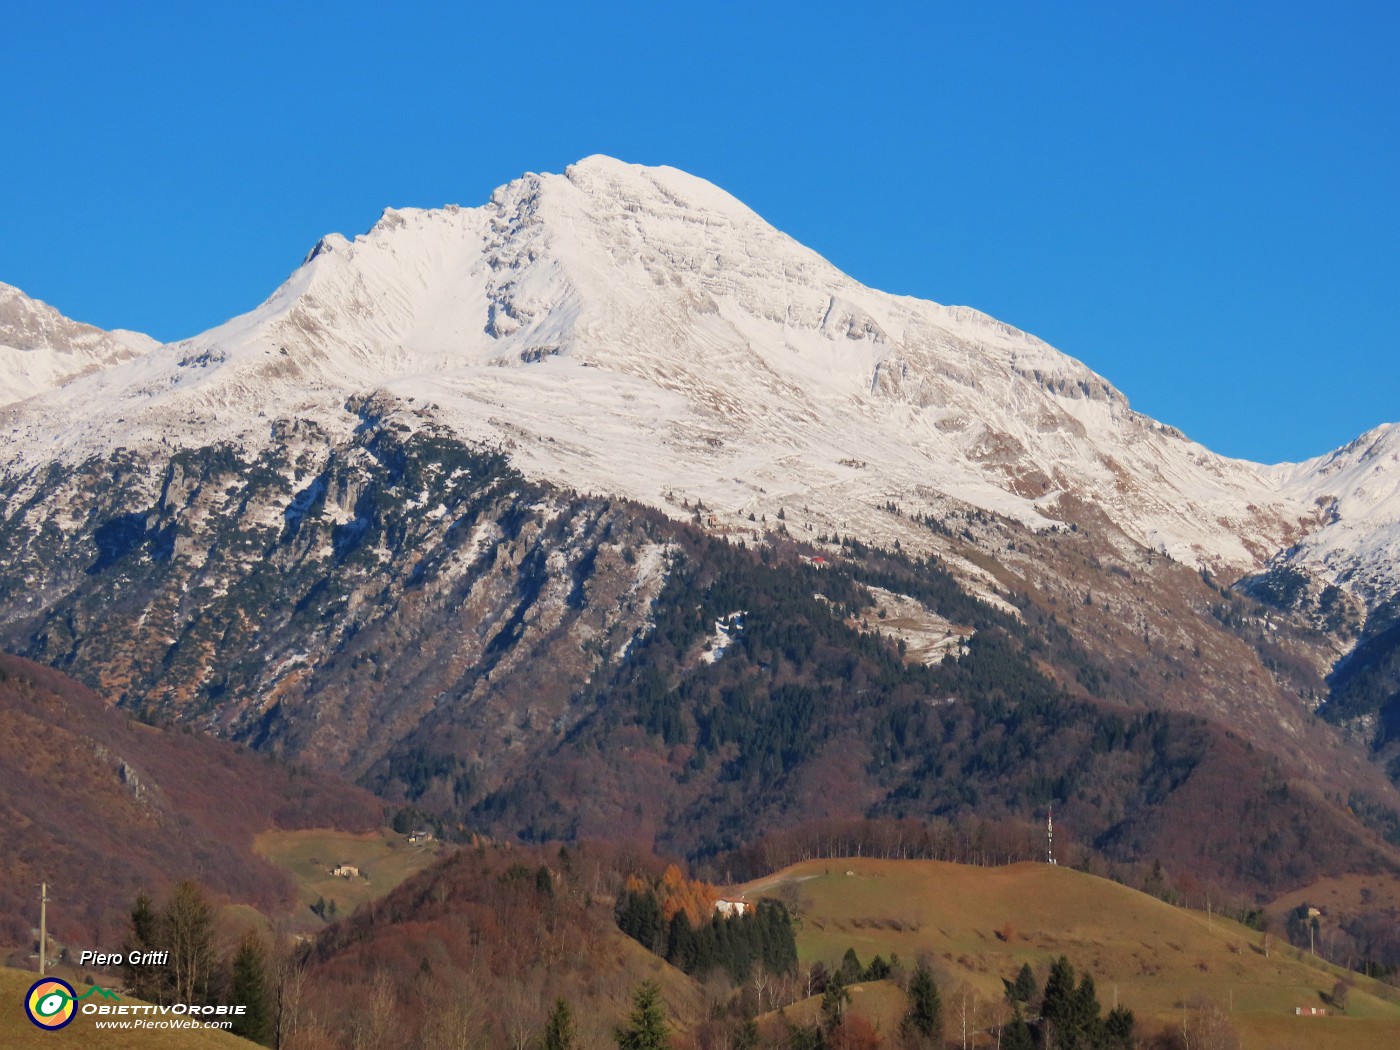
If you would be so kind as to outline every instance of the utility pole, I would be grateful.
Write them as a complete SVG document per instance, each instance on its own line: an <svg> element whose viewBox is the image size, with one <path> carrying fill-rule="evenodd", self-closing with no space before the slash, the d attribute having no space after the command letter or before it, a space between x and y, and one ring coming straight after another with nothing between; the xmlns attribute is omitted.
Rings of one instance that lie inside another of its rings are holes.
<svg viewBox="0 0 1400 1050"><path fill-rule="evenodd" d="M47 885L45 881L41 886L41 914L39 944L39 973L42 978L46 973L46 948L47 936L46 927Z"/></svg>

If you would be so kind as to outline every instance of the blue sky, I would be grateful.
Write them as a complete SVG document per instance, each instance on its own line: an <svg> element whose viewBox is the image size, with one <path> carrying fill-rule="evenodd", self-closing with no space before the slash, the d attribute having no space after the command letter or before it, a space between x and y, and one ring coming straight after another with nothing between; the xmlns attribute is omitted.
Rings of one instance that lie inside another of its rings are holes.
<svg viewBox="0 0 1400 1050"><path fill-rule="evenodd" d="M474 205L524 170L554 171L591 152L681 167L712 180L862 281L892 291L974 306L1033 332L1105 374L1140 408L1225 453L1270 461L1314 456L1381 422L1400 419L1400 353L1392 318L1400 297L1400 15L1395 4L1196 3L404 4L390 7L345 0L337 4L14 4L6 11L0 135L0 277L83 321L179 339L257 305L326 231L363 232L386 206Z"/></svg>

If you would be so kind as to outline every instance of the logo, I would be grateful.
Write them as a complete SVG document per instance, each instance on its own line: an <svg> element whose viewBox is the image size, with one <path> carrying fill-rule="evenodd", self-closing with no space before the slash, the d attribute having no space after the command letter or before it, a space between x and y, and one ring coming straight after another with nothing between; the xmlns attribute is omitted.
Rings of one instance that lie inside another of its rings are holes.
<svg viewBox="0 0 1400 1050"><path fill-rule="evenodd" d="M25 1003L26 1014L32 1023L43 1029L57 1030L66 1026L73 1020L76 1013L75 1004L76 994L72 986L65 981L54 978L44 978L32 985L27 995Z"/></svg>
<svg viewBox="0 0 1400 1050"><path fill-rule="evenodd" d="M72 1022L76 1013L76 1002L91 995L104 999L120 1001L120 997L113 992L95 985L80 995L65 981L55 978L44 978L32 985L26 996L25 1003L26 1013L31 1022L42 1029L55 1030L65 1027Z"/></svg>

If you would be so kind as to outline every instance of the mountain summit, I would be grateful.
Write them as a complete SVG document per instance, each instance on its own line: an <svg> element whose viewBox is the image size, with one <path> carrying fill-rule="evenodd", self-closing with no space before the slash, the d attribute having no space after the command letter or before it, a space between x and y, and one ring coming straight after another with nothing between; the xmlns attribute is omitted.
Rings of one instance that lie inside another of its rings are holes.
<svg viewBox="0 0 1400 1050"><path fill-rule="evenodd" d="M710 183L668 167L642 167L595 155L556 175L527 175L499 188L481 208L391 209L362 237L325 236L263 305L195 338L159 348L41 394L11 411L15 469L33 469L57 454L69 462L116 447L184 446L218 437L252 447L266 440L268 418L312 418L332 433L347 433L359 423L346 400L372 393L409 421L431 419L466 437L500 445L525 472L582 491L614 493L684 515L701 505L714 525L742 530L751 519L795 512L812 532L848 532L883 542L910 536L888 507L936 514L955 502L1003 514L1038 528L1073 524L1086 513L1105 516L1129 541L1232 576L1257 571L1276 559L1292 559L1375 602L1395 591L1400 512L1394 427L1307 465L1270 467L1224 458L1136 411L1104 377L1032 336L970 309L892 295L862 286Z"/></svg>

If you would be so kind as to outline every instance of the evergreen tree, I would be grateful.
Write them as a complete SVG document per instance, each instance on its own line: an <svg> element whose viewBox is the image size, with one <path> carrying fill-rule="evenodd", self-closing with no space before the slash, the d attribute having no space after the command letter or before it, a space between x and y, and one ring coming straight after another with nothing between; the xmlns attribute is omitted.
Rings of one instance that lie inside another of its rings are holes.
<svg viewBox="0 0 1400 1050"><path fill-rule="evenodd" d="M146 893L140 893L137 898L131 911L132 945L134 949L142 951L150 950L154 944L158 930L158 918L155 912L151 898Z"/></svg>
<svg viewBox="0 0 1400 1050"><path fill-rule="evenodd" d="M659 901L649 889L641 892L626 891L619 897L617 908L617 923L620 929L654 953L660 953L666 946L667 927Z"/></svg>
<svg viewBox="0 0 1400 1050"><path fill-rule="evenodd" d="M761 928L763 951L763 964L766 971L775 975L794 973L797 966L797 951L791 916L784 904L776 900L766 898L759 901L756 918Z"/></svg>
<svg viewBox="0 0 1400 1050"><path fill-rule="evenodd" d="M909 990L910 1007L900 1026L916 1045L935 1046L942 1038L941 1002L936 984L928 967L921 962L910 979Z"/></svg>
<svg viewBox="0 0 1400 1050"><path fill-rule="evenodd" d="M1073 968L1063 954L1053 965L1046 983L1042 999L1041 1016L1059 1034L1068 1025L1072 1028L1075 1002L1075 977Z"/></svg>
<svg viewBox="0 0 1400 1050"><path fill-rule="evenodd" d="M1095 984L1091 975L1084 974L1073 999L1069 1026L1062 1025L1063 1045L1074 1050L1087 1049L1099 1045L1102 1034L1101 1030L1100 1005L1097 999Z"/></svg>
<svg viewBox="0 0 1400 1050"><path fill-rule="evenodd" d="M576 1050L577 1044L576 1027L571 1008L566 998L560 997L556 1001L539 1044L539 1050Z"/></svg>
<svg viewBox="0 0 1400 1050"><path fill-rule="evenodd" d="M159 934L159 918L148 895L142 892L137 898L130 913L130 933L123 946L124 955L129 958L129 953L155 950ZM163 967L136 966L126 965L122 970L127 985L136 997L159 1003L163 1001L161 977L167 972Z"/></svg>
<svg viewBox="0 0 1400 1050"><path fill-rule="evenodd" d="M671 1045L667 1031L667 1021L662 1007L660 987L655 981L648 981L638 986L633 996L633 1009L626 1024L615 1030L615 1038L620 1050L670 1050Z"/></svg>
<svg viewBox="0 0 1400 1050"><path fill-rule="evenodd" d="M1028 1004L1036 991L1037 983L1029 963L1024 963L1016 978L1010 985L1008 989L1008 997L1012 1003Z"/></svg>
<svg viewBox="0 0 1400 1050"><path fill-rule="evenodd" d="M866 968L861 977L862 981L877 981L887 979L890 974L890 964L877 954Z"/></svg>
<svg viewBox="0 0 1400 1050"><path fill-rule="evenodd" d="M552 896L554 887L553 884L553 878L547 866L541 865L537 870L535 874L535 890L542 896Z"/></svg>
<svg viewBox="0 0 1400 1050"><path fill-rule="evenodd" d="M737 917L712 916L708 922L692 928L687 912L680 909L667 925L657 897L652 891L626 891L619 896L615 914L618 928L687 973L701 978L715 968L723 968L735 983L747 981L756 965L775 976L795 972L797 965L796 943L790 914L779 901L764 899L755 909Z"/></svg>
<svg viewBox="0 0 1400 1050"><path fill-rule="evenodd" d="M1103 1032L1095 985L1091 975L1085 974L1076 988L1074 969L1062 955L1052 967L1046 986L1041 1009L1043 1041L1048 1050L1090 1050L1102 1044Z"/></svg>
<svg viewBox="0 0 1400 1050"><path fill-rule="evenodd" d="M671 921L668 933L665 958L672 964L686 973L694 973L696 959L695 938L686 912L682 909L676 912Z"/></svg>
<svg viewBox="0 0 1400 1050"><path fill-rule="evenodd" d="M781 1016L786 1028L782 1045L787 1050L825 1050L826 1044L821 1029L814 1025L810 1026L799 1026L793 1023L784 1012Z"/></svg>
<svg viewBox="0 0 1400 1050"><path fill-rule="evenodd" d="M860 962L854 948L848 948L842 958L837 973L844 984L856 983L861 980L864 968Z"/></svg>
<svg viewBox="0 0 1400 1050"><path fill-rule="evenodd" d="M1134 1045L1135 1021L1132 1011L1116 1006L1106 1017L1103 1026L1103 1045L1109 1050L1132 1050Z"/></svg>
<svg viewBox="0 0 1400 1050"><path fill-rule="evenodd" d="M845 1009L851 1000L850 993L839 972L828 983L822 997L821 1008L823 1026L828 1032L840 1026L844 1019Z"/></svg>
<svg viewBox="0 0 1400 1050"><path fill-rule="evenodd" d="M1031 1029L1022 1016L1017 1007L1012 1021L1005 1025L1002 1031L1000 1044L1001 1050L1034 1050L1035 1044Z"/></svg>
<svg viewBox="0 0 1400 1050"><path fill-rule="evenodd" d="M233 1033L251 1041L268 1045L272 1033L270 1007L267 984L266 954L261 939L250 931L243 939L233 960L231 995L232 1004L246 1007L246 1013L234 1017L232 1029Z"/></svg>

